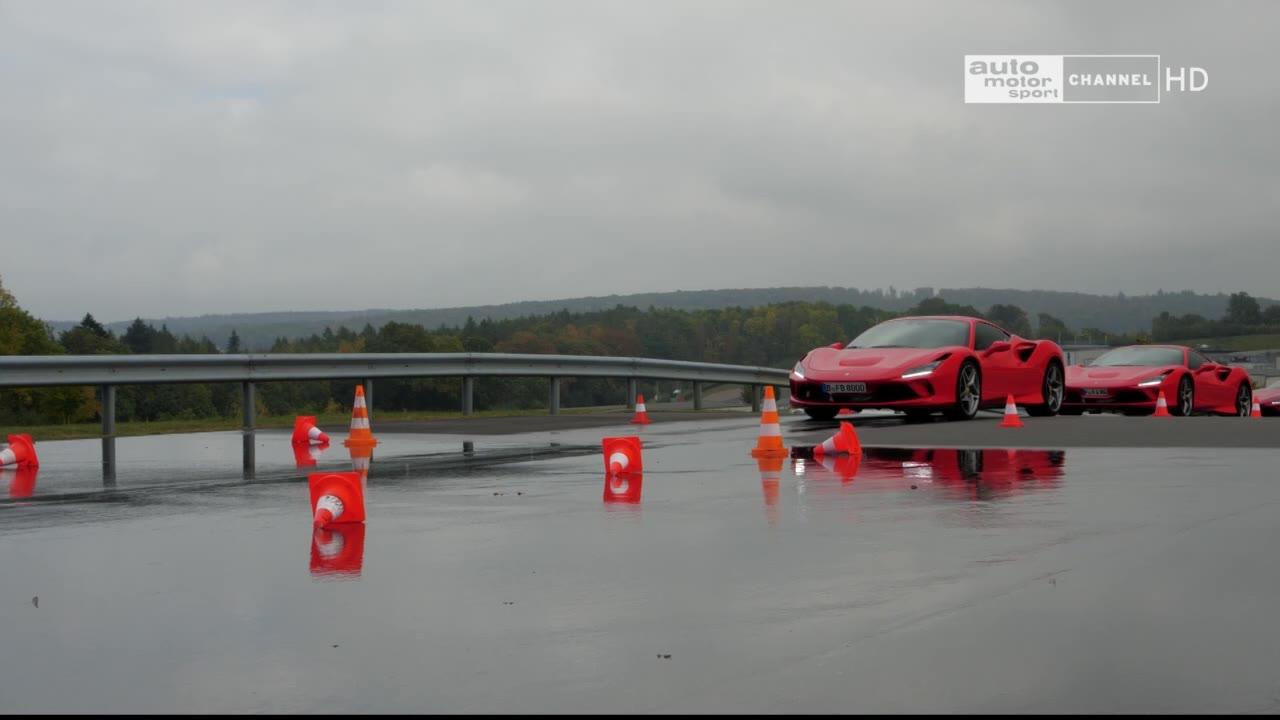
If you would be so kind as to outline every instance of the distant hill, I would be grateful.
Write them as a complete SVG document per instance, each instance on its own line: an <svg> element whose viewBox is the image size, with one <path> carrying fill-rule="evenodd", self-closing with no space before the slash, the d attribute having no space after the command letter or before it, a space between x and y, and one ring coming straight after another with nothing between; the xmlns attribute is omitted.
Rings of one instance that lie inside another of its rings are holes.
<svg viewBox="0 0 1280 720"><path fill-rule="evenodd" d="M344 325L357 331L367 323L378 327L390 321L420 324L428 328L462 326L470 316L478 321L486 317L496 320L558 312L588 312L620 305L695 310L738 306L747 307L786 302L824 302L902 311L935 294L934 288L923 287L907 291L818 286L684 291L603 296L438 309L280 312L179 317L143 318L157 326L166 325L172 333L207 336L222 346L234 329L249 350L266 350L277 337L301 337ZM1129 296L1107 296L1055 291L979 288L939 288L935 293L953 303L986 309L995 304L1014 304L1026 310L1034 326L1038 313L1045 312L1062 320L1071 328L1096 328L1110 333L1151 329L1151 319L1164 310L1176 315L1192 313L1219 319L1227 308L1228 294L1205 295L1187 291ZM111 322L107 326L120 335L130 322ZM76 320L51 323L59 330L75 325ZM1278 301L1258 298L1263 308Z"/></svg>

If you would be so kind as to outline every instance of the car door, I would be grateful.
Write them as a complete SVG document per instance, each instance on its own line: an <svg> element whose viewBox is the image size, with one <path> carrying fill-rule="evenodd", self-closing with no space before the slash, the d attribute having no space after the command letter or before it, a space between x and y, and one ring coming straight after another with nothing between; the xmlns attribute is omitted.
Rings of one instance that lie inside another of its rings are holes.
<svg viewBox="0 0 1280 720"><path fill-rule="evenodd" d="M975 322L974 349L982 364L982 393L984 401L1002 400L1010 393L1018 368L1018 358L1008 345L1010 336L999 328L984 322ZM992 349L996 343L1003 343L1006 347L1002 349Z"/></svg>
<svg viewBox="0 0 1280 720"><path fill-rule="evenodd" d="M1214 363L1196 351L1189 350L1187 365L1192 374L1195 391L1195 404L1197 409L1206 409L1210 407L1221 406L1233 402L1234 397L1224 381L1229 375L1229 368Z"/></svg>

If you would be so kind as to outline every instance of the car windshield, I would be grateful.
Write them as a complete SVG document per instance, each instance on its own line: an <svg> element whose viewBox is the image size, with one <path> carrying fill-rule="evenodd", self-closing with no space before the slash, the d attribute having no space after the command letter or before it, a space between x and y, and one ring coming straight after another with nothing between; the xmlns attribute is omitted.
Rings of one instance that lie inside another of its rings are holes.
<svg viewBox="0 0 1280 720"><path fill-rule="evenodd" d="M871 328L861 334L849 343L848 348L875 348L896 347L925 349L952 346L967 346L969 339L969 323L963 321L935 319L904 319L885 322Z"/></svg>
<svg viewBox="0 0 1280 720"><path fill-rule="evenodd" d="M1125 347L1107 352L1096 359L1091 365L1098 366L1150 366L1181 365L1184 361L1183 352L1180 348L1157 347Z"/></svg>

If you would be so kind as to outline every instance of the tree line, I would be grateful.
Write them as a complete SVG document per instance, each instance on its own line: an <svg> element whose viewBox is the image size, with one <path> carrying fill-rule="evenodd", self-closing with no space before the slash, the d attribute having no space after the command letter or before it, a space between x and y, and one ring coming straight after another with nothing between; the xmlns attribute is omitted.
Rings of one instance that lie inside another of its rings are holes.
<svg viewBox="0 0 1280 720"><path fill-rule="evenodd" d="M927 296L905 311L821 302L787 302L761 306L690 310L622 306L587 312L559 312L498 320L469 318L461 326L431 328L395 321L356 330L342 326L298 338L276 338L269 353L405 353L494 352L645 357L788 368L813 347L849 340L878 322L901 315L952 314L985 317L1022 336L1119 344L1166 339L1169 333L1194 331L1198 337L1240 327L1261 328L1280 319L1280 308L1261 309L1246 293L1233 294L1227 316L1216 322L1192 315L1174 318L1165 313L1153 320L1153 334L1107 335L1093 327L1074 330L1054 316L1038 312L1034 322L1020 306L997 303L984 310ZM118 337L87 313L78 325L58 333L18 306L15 298L0 285L0 354L205 354L242 352L240 336L233 330L222 347L207 337L194 338L136 319ZM238 384L122 385L117 392L118 420L156 420L239 416L241 399ZM0 425L96 422L100 408L95 388L0 389ZM255 413L276 415L349 410L354 387L349 380L260 384ZM460 379L378 380L375 407L385 410L458 410L460 403ZM476 383L476 408L533 408L546 406L548 390L545 378L484 378ZM626 390L624 380L565 378L561 387L562 401L567 407L620 403Z"/></svg>

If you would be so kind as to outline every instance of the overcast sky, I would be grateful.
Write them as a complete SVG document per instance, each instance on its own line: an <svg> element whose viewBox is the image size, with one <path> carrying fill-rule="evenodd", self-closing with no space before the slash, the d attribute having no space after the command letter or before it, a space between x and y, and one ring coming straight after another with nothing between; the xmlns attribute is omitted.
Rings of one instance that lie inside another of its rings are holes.
<svg viewBox="0 0 1280 720"><path fill-rule="evenodd" d="M91 310L99 319L271 310L439 307L644 291L789 285L1037 287L1111 293L1182 289L1280 295L1277 54L1278 3L815 2L626 1L304 2L0 0L0 278L26 308L46 319L74 319ZM993 53L1160 53L1166 65L1205 67L1210 87L1153 105L964 105L963 55Z"/></svg>

